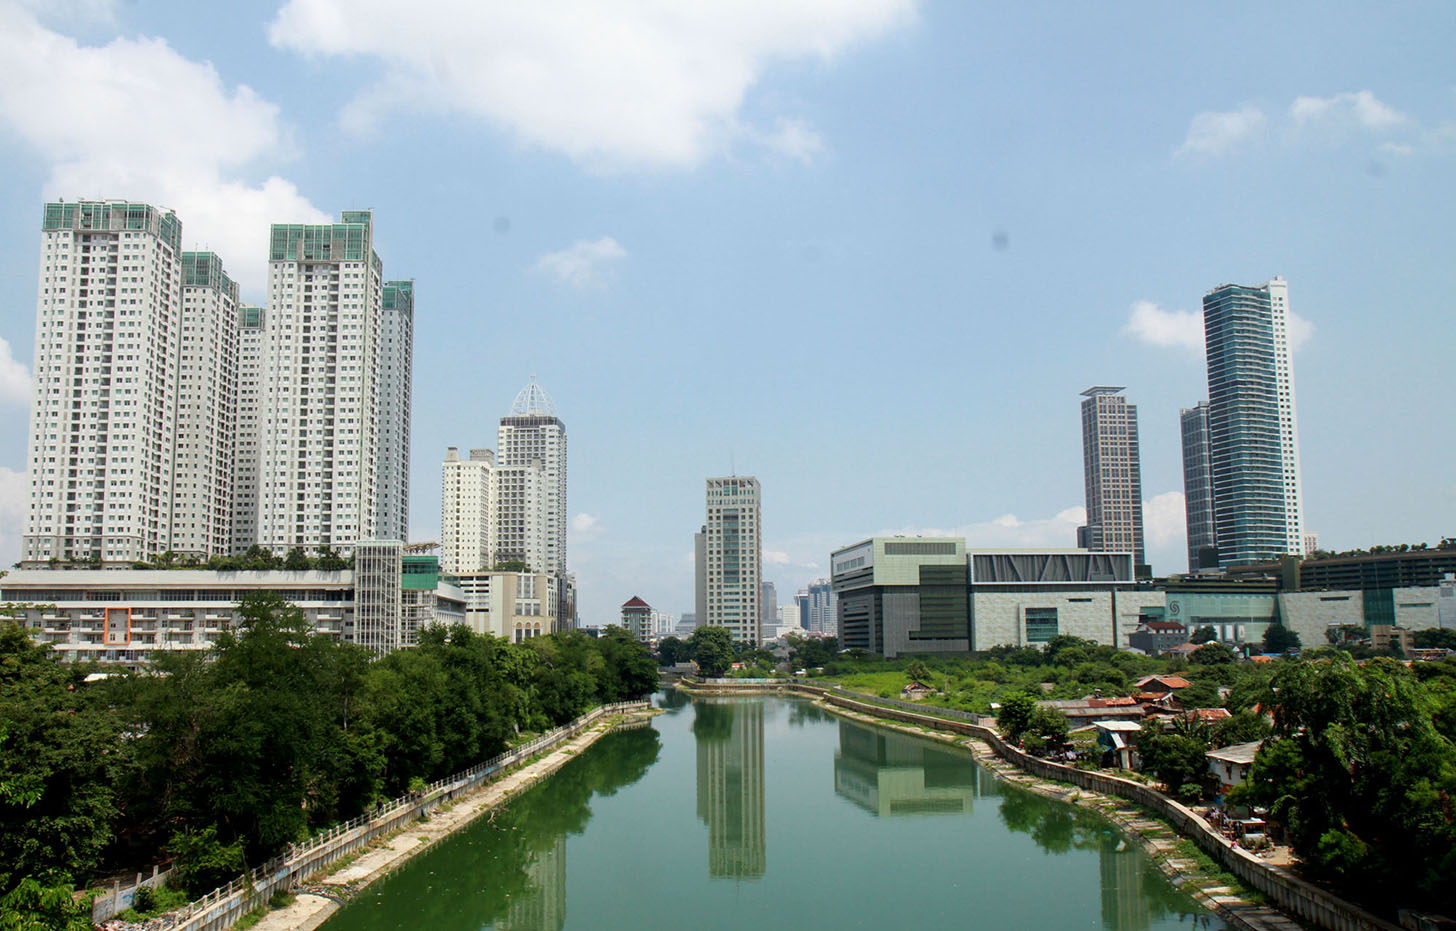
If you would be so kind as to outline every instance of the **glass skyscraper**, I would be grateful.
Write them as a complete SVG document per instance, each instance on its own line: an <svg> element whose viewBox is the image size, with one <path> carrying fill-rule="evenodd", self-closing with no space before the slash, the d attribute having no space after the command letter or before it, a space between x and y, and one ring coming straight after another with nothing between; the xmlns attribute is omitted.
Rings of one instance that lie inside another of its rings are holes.
<svg viewBox="0 0 1456 931"><path fill-rule="evenodd" d="M1221 567L1256 562L1303 552L1303 519L1299 477L1298 437L1288 331L1288 289L1286 281L1277 277L1259 287L1221 285L1208 292L1203 300L1209 396L1208 407L1208 435L1215 539Z"/></svg>
<svg viewBox="0 0 1456 931"><path fill-rule="evenodd" d="M1190 573L1202 567L1202 550L1215 547L1213 500L1209 446L1208 403L1200 401L1193 408L1180 410L1187 544Z"/></svg>
<svg viewBox="0 0 1456 931"><path fill-rule="evenodd" d="M1145 564L1137 407L1122 397L1122 386L1094 386L1083 392L1082 416L1087 525L1079 533L1079 544L1096 551L1133 553L1135 568Z"/></svg>

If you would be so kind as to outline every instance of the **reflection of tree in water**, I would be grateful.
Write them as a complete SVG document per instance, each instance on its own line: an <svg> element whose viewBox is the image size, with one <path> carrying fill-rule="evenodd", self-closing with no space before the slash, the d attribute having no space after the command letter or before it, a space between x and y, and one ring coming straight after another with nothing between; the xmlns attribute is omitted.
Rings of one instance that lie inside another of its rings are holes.
<svg viewBox="0 0 1456 931"><path fill-rule="evenodd" d="M564 836L581 833L590 819L592 795L610 795L640 780L660 754L660 736L654 728L640 728L606 735L581 759L571 761L549 778L457 836L449 838L389 882L407 887L396 892L409 911L406 926L443 931L477 931L489 923L498 927L559 929L565 915ZM341 923L356 931L401 927L402 911L397 907L350 907L340 914ZM461 879L439 886L431 884L432 866Z"/></svg>
<svg viewBox="0 0 1456 931"><path fill-rule="evenodd" d="M1029 834L1045 852L1062 855L1072 850L1097 850L1102 893L1102 926L1113 931L1148 931L1152 923L1172 915L1192 919L1194 926L1208 926L1212 919L1187 896L1177 890L1155 864L1109 822L1095 813L1022 790L1006 787L999 811L1001 819L1010 831Z"/></svg>
<svg viewBox="0 0 1456 931"><path fill-rule="evenodd" d="M732 739L735 714L735 704L727 702L700 701L693 704L695 714L692 731L696 739L701 742L720 742Z"/></svg>
<svg viewBox="0 0 1456 931"><path fill-rule="evenodd" d="M665 689L659 702L660 707L669 712L677 712L691 703L690 697L678 688L669 687Z"/></svg>
<svg viewBox="0 0 1456 931"><path fill-rule="evenodd" d="M792 703L788 719L788 724L793 727L802 727L808 724L822 722L831 716L818 706L808 701L798 701Z"/></svg>

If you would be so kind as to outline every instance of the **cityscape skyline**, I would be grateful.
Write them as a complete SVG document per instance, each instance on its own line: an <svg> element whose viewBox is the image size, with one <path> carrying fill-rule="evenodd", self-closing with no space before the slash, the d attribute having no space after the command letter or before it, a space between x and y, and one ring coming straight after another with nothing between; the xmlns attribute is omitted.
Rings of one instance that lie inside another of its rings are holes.
<svg viewBox="0 0 1456 931"><path fill-rule="evenodd" d="M737 90L685 119L656 109L625 138L571 114L549 133L521 109L477 111L460 101L511 96L440 94L440 108L414 115L426 146L386 106L402 84L387 43L355 48L352 64L285 3L229 8L218 21L183 4L42 9L5 5L8 94L0 104L7 161L0 272L14 298L0 307L0 514L12 529L23 515L24 437L34 354L37 207L49 198L120 197L171 207L184 219L182 250L218 254L244 305L263 300L268 223L325 223L339 206L371 205L390 265L416 277L418 297L409 538L438 540L439 462L449 444L485 445L504 404L534 368L572 425L571 567L580 577L583 623L608 622L632 592L675 614L692 606L691 532L702 475L753 472L771 492L764 519L765 576L786 596L825 574L829 551L879 533L963 534L975 545L1066 545L1085 517L1075 418L1063 399L1088 384L1127 384L1140 409L1147 550L1156 575L1186 566L1178 411L1205 395L1198 297L1221 280L1256 284L1279 272L1299 288L1290 335L1299 370L1305 523L1329 549L1439 539L1456 518L1456 483L1438 467L1388 481L1393 449L1415 464L1451 461L1451 442L1417 410L1388 401L1397 372L1437 395L1453 381L1442 352L1452 233L1431 219L1445 213L1456 103L1440 62L1454 27L1434 6L1321 18L1312 7L1213 14L1138 6L1121 11L984 12L931 3L849 4L826 35L766 12L767 51L722 28L713 50L750 63ZM468 36L498 28L489 11L447 17L427 3L421 28ZM1238 46L1251 30L1295 36L1275 57L1240 53L1215 62L1200 49ZM440 244L440 217L469 213L479 226L465 260ZM377 34L378 14L364 11L353 43ZM14 530L0 538L6 564L20 556ZM136 114L151 114L148 134L127 131ZM1346 433L1353 422L1369 425L1358 445ZM382 97L354 96L378 79Z"/></svg>

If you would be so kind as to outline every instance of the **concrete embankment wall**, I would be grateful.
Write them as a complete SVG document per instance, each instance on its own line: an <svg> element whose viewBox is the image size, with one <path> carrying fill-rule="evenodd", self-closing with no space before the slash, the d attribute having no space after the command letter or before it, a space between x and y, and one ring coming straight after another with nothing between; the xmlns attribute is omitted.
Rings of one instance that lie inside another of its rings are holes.
<svg viewBox="0 0 1456 931"><path fill-rule="evenodd" d="M969 721L948 719L857 700L832 689L792 681L755 682L748 686L724 684L736 680L710 680L706 688L720 692L783 691L821 699L832 705L864 714L970 736L987 742L998 756L1041 778L1070 783L1100 794L1121 796L1153 810L1251 888L1261 892L1273 906L1294 917L1333 931L1401 931L1399 926L1378 917L1240 848L1235 848L1200 815L1147 785L1105 773L1083 770L1034 757L1003 741L993 728Z"/></svg>
<svg viewBox="0 0 1456 931"><path fill-rule="evenodd" d="M275 892L288 891L308 877L322 871L347 856L368 846L371 842L417 820L425 811L475 790L517 764L574 736L607 715L649 707L648 701L619 703L598 707L570 723L546 733L521 746L456 775L431 784L422 795L401 797L368 814L338 825L300 845L292 845L287 852L229 884L159 920L158 928L167 931L225 931L250 911L267 902Z"/></svg>

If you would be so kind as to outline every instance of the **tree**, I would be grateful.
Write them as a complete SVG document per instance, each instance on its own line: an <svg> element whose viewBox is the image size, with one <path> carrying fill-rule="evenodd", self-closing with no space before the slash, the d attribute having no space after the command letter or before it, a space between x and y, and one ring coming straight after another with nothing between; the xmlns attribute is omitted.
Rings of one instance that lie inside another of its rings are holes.
<svg viewBox="0 0 1456 931"><path fill-rule="evenodd" d="M39 882L32 892L40 896L47 888L84 880L96 869L101 851L113 838L112 822L117 810L114 785L124 761L117 717L74 689L73 672L60 666L47 648L34 643L28 633L7 619L0 622L0 896L13 892L24 878ZM40 901L28 893L26 901Z"/></svg>
<svg viewBox="0 0 1456 931"><path fill-rule="evenodd" d="M1038 705L1034 709L1028 722L1027 730L1044 740L1048 748L1059 749L1066 743L1070 726L1068 716L1059 709Z"/></svg>
<svg viewBox="0 0 1456 931"><path fill-rule="evenodd" d="M1359 665L1348 655L1335 653L1323 662L1287 664L1274 675L1263 701L1274 717L1273 734L1262 746L1249 777L1236 799L1271 806L1271 816L1286 825L1295 850L1310 872L1380 900L1447 911L1456 906L1449 878L1456 866L1456 814L1449 799L1456 794L1456 746L1433 725L1430 694L1410 671L1396 661L1380 657Z"/></svg>
<svg viewBox="0 0 1456 931"><path fill-rule="evenodd" d="M915 659L910 662L906 668L906 674L909 679L924 682L930 678L930 671L926 665L920 659Z"/></svg>
<svg viewBox="0 0 1456 931"><path fill-rule="evenodd" d="M0 897L0 931L92 931L91 902L87 897L76 901L70 885L46 886L34 879L26 878Z"/></svg>
<svg viewBox="0 0 1456 931"><path fill-rule="evenodd" d="M599 683L599 696L603 702L616 702L642 698L657 690L660 678L657 663L644 645L623 628L614 625L609 627L595 642L605 663Z"/></svg>
<svg viewBox="0 0 1456 931"><path fill-rule="evenodd" d="M174 871L168 882L188 893L191 898L196 899L229 882L247 870L241 843L223 844L218 840L215 826L209 826L199 831L184 830L173 836L168 845L168 851L174 858Z"/></svg>
<svg viewBox="0 0 1456 931"><path fill-rule="evenodd" d="M330 547L323 547L318 550L318 556L315 562L316 568L321 571L341 571L349 568L349 561L340 555Z"/></svg>
<svg viewBox="0 0 1456 931"><path fill-rule="evenodd" d="M306 571L310 569L311 563L306 553L302 547L296 546L289 549L284 557L283 568L288 571Z"/></svg>
<svg viewBox="0 0 1456 931"><path fill-rule="evenodd" d="M725 674L733 662L734 650L731 633L725 628L720 626L703 626L695 629L690 639L694 657L703 676L709 678L718 678Z"/></svg>
<svg viewBox="0 0 1456 931"><path fill-rule="evenodd" d="M997 724L1003 736L1008 740L1016 741L1026 732L1031 723L1033 714L1036 709L1036 697L1030 693L1019 692L1002 699L997 717Z"/></svg>
<svg viewBox="0 0 1456 931"><path fill-rule="evenodd" d="M794 634L790 634L787 641L790 649L790 662L793 668L812 669L826 666L835 660L838 652L838 639L834 637L804 637Z"/></svg>
<svg viewBox="0 0 1456 931"><path fill-rule="evenodd" d="M673 666L692 659L692 649L688 642L674 636L667 636L658 644L658 655L661 664L665 666Z"/></svg>
<svg viewBox="0 0 1456 931"><path fill-rule="evenodd" d="M1168 794L1178 794L1185 785L1201 783L1208 767L1205 753L1209 748L1206 740L1188 734L1164 731L1161 721L1150 719L1144 723L1140 732L1137 745L1143 771L1153 773L1165 786Z"/></svg>
<svg viewBox="0 0 1456 931"><path fill-rule="evenodd" d="M1413 645L1419 649L1425 649L1442 648L1450 650L1456 650L1456 630L1445 628L1432 628L1413 632Z"/></svg>
<svg viewBox="0 0 1456 931"><path fill-rule="evenodd" d="M1188 662L1193 665L1202 665L1206 666L1232 664L1236 662L1236 656L1231 648L1225 644L1212 641L1201 646L1188 656Z"/></svg>
<svg viewBox="0 0 1456 931"><path fill-rule="evenodd" d="M492 567L492 571L501 572L524 572L529 571L529 567L526 562L520 559L507 559L498 562Z"/></svg>
<svg viewBox="0 0 1456 931"><path fill-rule="evenodd" d="M1282 624L1272 624L1265 629L1263 640L1263 652L1273 654L1281 654L1301 648L1301 642L1298 634Z"/></svg>
<svg viewBox="0 0 1456 931"><path fill-rule="evenodd" d="M1202 644L1211 642L1217 639L1217 633L1214 627L1210 625L1205 625L1197 628L1193 631L1190 637L1190 642L1196 644Z"/></svg>

